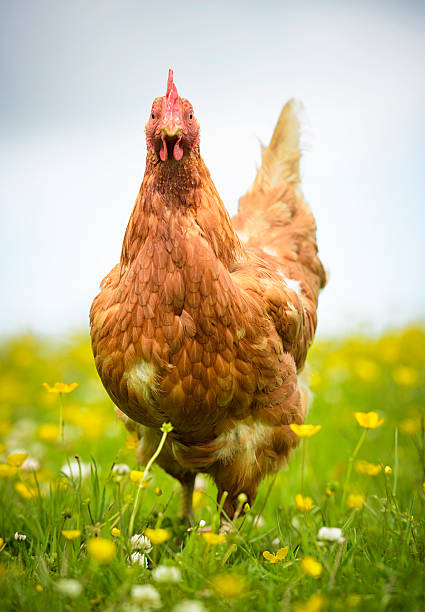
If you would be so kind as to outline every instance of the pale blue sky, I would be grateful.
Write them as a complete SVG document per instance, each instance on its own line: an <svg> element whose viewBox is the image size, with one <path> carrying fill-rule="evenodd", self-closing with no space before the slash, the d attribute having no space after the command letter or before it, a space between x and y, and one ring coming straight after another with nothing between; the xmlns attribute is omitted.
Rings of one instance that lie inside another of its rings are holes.
<svg viewBox="0 0 425 612"><path fill-rule="evenodd" d="M168 68L173 66L178 92L192 101L201 126L201 151L229 212L235 213L238 200L253 180L260 157L259 141L268 142L283 102L293 96L304 102L308 118L307 147L303 166L304 189L317 220L320 252L331 279L320 300L319 333L326 334L362 328L376 330L422 317L425 311L424 249L425 141L425 3L402 2L216 2L206 5L188 2L36 1L0 2L1 102L0 166L2 311L0 333L31 330L58 334L87 325L89 307L101 279L118 260L124 231L143 175L145 155L144 127L153 97L164 94Z"/></svg>

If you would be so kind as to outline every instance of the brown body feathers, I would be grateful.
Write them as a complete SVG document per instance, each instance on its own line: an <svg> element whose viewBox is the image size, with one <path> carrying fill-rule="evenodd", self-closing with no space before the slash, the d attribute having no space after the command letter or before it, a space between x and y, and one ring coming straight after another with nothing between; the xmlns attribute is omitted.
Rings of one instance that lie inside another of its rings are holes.
<svg viewBox="0 0 425 612"><path fill-rule="evenodd" d="M197 471L210 473L217 484L219 498L225 490L229 492L224 511L232 518L238 494L244 491L252 504L262 477L280 467L298 441L288 424L303 422L307 401L299 386L297 375L302 369L315 332L318 292L325 283L325 274L317 253L314 220L299 191L299 126L292 101L283 110L269 147L263 150L263 162L252 188L240 201L239 212L231 222L200 154L195 131L185 140L185 123L171 131L167 126L178 113L192 123L186 100L178 98L182 106L172 111L165 128L147 127L148 153L144 178L124 238L120 262L103 281L90 313L92 343L97 369L104 385L130 429L137 428L140 438L139 459L145 462L156 448L162 423L170 420L174 428L157 462L182 483L186 491L184 513L190 514L189 497Z"/></svg>

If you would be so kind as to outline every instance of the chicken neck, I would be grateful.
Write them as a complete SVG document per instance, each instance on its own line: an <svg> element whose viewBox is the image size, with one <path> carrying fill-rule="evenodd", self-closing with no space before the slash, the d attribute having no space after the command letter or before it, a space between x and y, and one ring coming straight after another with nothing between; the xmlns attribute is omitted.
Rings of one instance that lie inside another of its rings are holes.
<svg viewBox="0 0 425 612"><path fill-rule="evenodd" d="M228 267L233 262L245 259L246 255L213 182L206 166L198 150L186 154L180 162L170 158L165 164L155 153L148 152L144 177L124 238L120 265L126 267L131 264L146 241L153 238L172 244L177 234L179 242L189 227L195 227L208 241L216 256Z"/></svg>

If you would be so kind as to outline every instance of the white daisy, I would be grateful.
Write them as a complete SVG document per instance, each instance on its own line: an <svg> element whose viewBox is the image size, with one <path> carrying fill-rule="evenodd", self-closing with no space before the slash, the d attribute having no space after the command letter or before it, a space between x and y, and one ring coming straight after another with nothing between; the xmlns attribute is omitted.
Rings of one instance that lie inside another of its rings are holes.
<svg viewBox="0 0 425 612"><path fill-rule="evenodd" d="M177 583L181 581L182 578L180 570L176 566L171 566L159 565L157 568L153 569L152 574L153 579L159 582Z"/></svg>
<svg viewBox="0 0 425 612"><path fill-rule="evenodd" d="M77 459L72 459L61 467L61 470L64 474L73 479L79 479L80 470L81 468L81 474L82 480L89 476L91 472L91 468L89 463L87 463L80 461L75 460Z"/></svg>
<svg viewBox="0 0 425 612"><path fill-rule="evenodd" d="M342 530L340 528L322 527L319 531L317 536L319 540L323 540L331 542L336 542L340 543L345 541L345 540L342 534Z"/></svg>
<svg viewBox="0 0 425 612"><path fill-rule="evenodd" d="M130 467L126 464L122 463L120 464L115 464L112 469L112 473L119 475L126 475L130 473Z"/></svg>
<svg viewBox="0 0 425 612"><path fill-rule="evenodd" d="M28 472L36 471L40 469L40 464L38 460L32 457L28 457L25 461L21 467L22 470Z"/></svg>
<svg viewBox="0 0 425 612"><path fill-rule="evenodd" d="M152 544L150 540L146 536L139 534L134 534L131 538L130 543L131 541L131 550L140 550L146 553L151 552L152 548Z"/></svg>
<svg viewBox="0 0 425 612"><path fill-rule="evenodd" d="M74 579L69 579L61 578L56 582L55 586L58 591L62 594L68 596L72 598L76 598L80 596L82 592L83 588L80 582Z"/></svg>
<svg viewBox="0 0 425 612"><path fill-rule="evenodd" d="M159 592L153 586L149 584L143 585L133 585L131 592L131 598L137 603L143 607L143 610L156 609L161 607L161 598Z"/></svg>
<svg viewBox="0 0 425 612"><path fill-rule="evenodd" d="M138 551L137 551L135 552L134 552L130 555L129 560L132 565L139 565L146 568L148 567L148 560L146 556Z"/></svg>

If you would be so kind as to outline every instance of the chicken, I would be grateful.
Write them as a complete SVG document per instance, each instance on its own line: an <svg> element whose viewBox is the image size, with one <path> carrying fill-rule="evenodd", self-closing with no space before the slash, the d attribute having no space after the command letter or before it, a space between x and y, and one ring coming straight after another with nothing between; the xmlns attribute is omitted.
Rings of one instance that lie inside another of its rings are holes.
<svg viewBox="0 0 425 612"><path fill-rule="evenodd" d="M299 127L294 100L284 106L269 146L262 151L262 165L250 190L241 198L237 215L231 221L200 154L200 128L189 100L179 97L170 69L166 95L155 99L146 126L147 157L144 177L124 238L120 261L101 283L101 290L93 302L90 315L92 345L98 374L128 428L136 430L140 438L137 458L145 464L157 447L163 422L171 422L174 428L156 462L182 484L182 514L191 519L191 499L196 473L208 473L217 485L219 501L226 490L223 516L233 519L241 492L252 505L260 482L266 475L281 468L299 440L288 425L303 423L307 408L307 395L298 379L315 333L318 292L326 284L325 272L317 254L315 221L299 189Z"/></svg>

